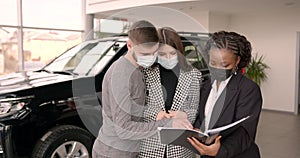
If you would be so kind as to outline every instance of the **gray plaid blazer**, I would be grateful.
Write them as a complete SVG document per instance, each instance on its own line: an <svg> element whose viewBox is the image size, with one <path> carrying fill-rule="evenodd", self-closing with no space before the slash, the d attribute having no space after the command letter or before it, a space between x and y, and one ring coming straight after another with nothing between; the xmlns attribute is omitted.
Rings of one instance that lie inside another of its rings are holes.
<svg viewBox="0 0 300 158"><path fill-rule="evenodd" d="M186 72L180 70L180 74L178 80L178 82L172 104L171 109L175 111L180 110L186 112L189 120L193 124L196 118L198 108L199 104L200 88L201 76L201 72L196 69ZM146 87L147 92L146 101L146 108L144 112L144 122L148 122L155 121L157 115L160 110L165 110L162 87L161 82L160 76L160 72L158 67L153 67L155 68L145 69L144 71ZM142 140L140 146L140 151L138 157L157 158L164 157L165 149L167 149L166 153L168 158L185 158L194 157L195 155L193 152L183 147L171 145L164 145L159 142L158 135L156 134L149 138Z"/></svg>

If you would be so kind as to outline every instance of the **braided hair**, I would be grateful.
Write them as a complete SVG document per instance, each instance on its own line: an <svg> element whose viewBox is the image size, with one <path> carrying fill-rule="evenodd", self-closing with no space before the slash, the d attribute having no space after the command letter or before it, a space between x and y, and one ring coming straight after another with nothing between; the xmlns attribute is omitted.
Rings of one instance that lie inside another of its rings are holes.
<svg viewBox="0 0 300 158"><path fill-rule="evenodd" d="M209 39L206 44L205 48L204 55L208 60L209 58L209 54L212 49L225 49L229 50L235 54L236 56L240 56L240 61L238 65L237 65L239 69L248 66L249 63L251 59L251 53L252 49L251 44L246 38L246 37L235 32L232 32L220 31L210 34L209 35Z"/></svg>

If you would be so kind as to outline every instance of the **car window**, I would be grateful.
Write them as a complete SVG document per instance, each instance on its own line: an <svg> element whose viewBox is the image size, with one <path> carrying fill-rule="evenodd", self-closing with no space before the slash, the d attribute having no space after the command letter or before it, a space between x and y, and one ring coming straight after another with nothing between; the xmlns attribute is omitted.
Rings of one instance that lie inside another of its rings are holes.
<svg viewBox="0 0 300 158"><path fill-rule="evenodd" d="M87 52L84 56L80 58L80 62L78 63L76 67L74 67L73 72L77 74L84 75L86 75L97 63L99 61L106 55L107 51L112 45L113 44L112 41L108 41L110 42L100 42L94 47Z"/></svg>
<svg viewBox="0 0 300 158"><path fill-rule="evenodd" d="M64 53L55 59L51 62L45 67L43 68L50 71L59 70L63 70L64 65L78 52L87 45L91 43L89 42L84 42L68 50Z"/></svg>
<svg viewBox="0 0 300 158"><path fill-rule="evenodd" d="M204 59L201 55L201 54L197 48L197 47L193 45L194 46L188 46L184 48L185 50L184 49L186 56L187 60L191 65L200 70L206 69L207 67L206 63Z"/></svg>
<svg viewBox="0 0 300 158"><path fill-rule="evenodd" d="M73 71L77 66L78 65L81 63L88 64L88 62L84 61L82 61L88 57L88 55L85 55L90 51L95 50L94 48L98 49L97 48L97 45L103 46L102 45L101 43L97 44L99 43L92 43L90 44L89 44L85 46L77 53L73 56L71 58L64 66L63 69L63 71ZM90 59L92 59L91 57Z"/></svg>
<svg viewBox="0 0 300 158"><path fill-rule="evenodd" d="M112 59L120 50L121 49L126 45L126 42L118 42L114 43L105 53L104 52L102 58L99 58L95 65L91 69L88 73L90 74L88 75L95 75L102 71Z"/></svg>
<svg viewBox="0 0 300 158"><path fill-rule="evenodd" d="M95 41L92 41L88 42L84 42L69 50L57 58L45 67L44 69L50 71L68 71L73 72L77 74L86 74L95 64L102 56L104 52L106 52L107 49L112 46L114 42L112 41L101 41L99 42Z"/></svg>
<svg viewBox="0 0 300 158"><path fill-rule="evenodd" d="M181 38L184 48L186 58L189 63L194 67L201 71L204 80L208 78L209 76L209 72L207 64L207 59L203 56L204 52L204 48L206 43L208 39L208 36L206 35L201 34L201 36L181 36Z"/></svg>
<svg viewBox="0 0 300 158"><path fill-rule="evenodd" d="M194 38L188 37L182 37L183 46L184 46L185 55L187 59L188 62L193 66L201 71L207 69L207 65L205 60L202 54L203 54L204 47L206 40L205 38L200 38L192 37Z"/></svg>

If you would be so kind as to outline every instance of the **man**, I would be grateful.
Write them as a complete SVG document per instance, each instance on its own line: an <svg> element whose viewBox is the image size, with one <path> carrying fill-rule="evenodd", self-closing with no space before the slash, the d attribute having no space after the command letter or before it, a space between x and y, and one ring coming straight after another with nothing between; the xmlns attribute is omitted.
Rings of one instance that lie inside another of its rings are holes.
<svg viewBox="0 0 300 158"><path fill-rule="evenodd" d="M145 85L143 79L143 74L141 71L141 67L146 68L150 67L156 60L156 52L159 48L158 37L156 29L150 22L142 20L134 23L131 27L128 33L129 40L127 42L128 51L126 55L117 60L109 69L105 75L102 87L102 101L103 123L93 147L93 158L106 157L118 158L120 157L125 158L136 157L139 147L139 140L149 137L157 133L157 127L166 126L193 128L187 118L175 117L166 114L166 118L156 122L150 122L146 123L142 122L141 117L143 115L145 99Z"/></svg>

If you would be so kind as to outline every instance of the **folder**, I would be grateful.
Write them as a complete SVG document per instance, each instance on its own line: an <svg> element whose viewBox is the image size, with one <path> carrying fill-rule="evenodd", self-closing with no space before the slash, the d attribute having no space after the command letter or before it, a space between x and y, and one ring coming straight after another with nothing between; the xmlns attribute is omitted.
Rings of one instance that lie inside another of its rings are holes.
<svg viewBox="0 0 300 158"><path fill-rule="evenodd" d="M191 129L176 128L164 127L158 127L158 133L159 139L162 144L169 144L182 146L194 152L199 154L198 152L187 140L188 137L194 137L200 141L201 143L209 145L209 144L213 143L215 138L222 132L227 130L234 131L240 124L242 122L249 118L251 116L247 116L239 120L227 125L213 129L208 130L203 132L199 130Z"/></svg>

